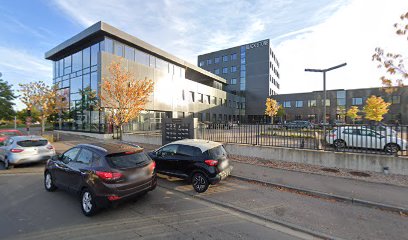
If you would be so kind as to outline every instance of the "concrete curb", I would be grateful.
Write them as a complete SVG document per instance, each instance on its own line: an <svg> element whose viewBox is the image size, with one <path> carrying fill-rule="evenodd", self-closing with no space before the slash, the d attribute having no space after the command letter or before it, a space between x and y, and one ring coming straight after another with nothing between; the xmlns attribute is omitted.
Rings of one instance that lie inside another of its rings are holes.
<svg viewBox="0 0 408 240"><path fill-rule="evenodd" d="M390 211L398 213L408 214L408 208L400 207L371 201L339 195L328 193L302 188L292 186L283 184L274 183L257 179L232 174L231 177L241 180L248 181L252 181L263 184L266 184L270 186L283 188L285 189L292 190L308 194L314 196L330 199L333 199L339 201L348 202L353 204L365 206L367 207L378 208L378 209Z"/></svg>
<svg viewBox="0 0 408 240"><path fill-rule="evenodd" d="M206 202L226 208L255 218L285 227L289 228L289 229L304 233L321 239L326 239L341 240L341 238L339 238L322 233L302 227L294 224L274 219L268 218L264 216L249 211L227 203L222 202L217 200L204 198L197 194L198 195L193 195L177 190L173 188L159 185L159 187L169 190L176 191L187 196L201 200Z"/></svg>

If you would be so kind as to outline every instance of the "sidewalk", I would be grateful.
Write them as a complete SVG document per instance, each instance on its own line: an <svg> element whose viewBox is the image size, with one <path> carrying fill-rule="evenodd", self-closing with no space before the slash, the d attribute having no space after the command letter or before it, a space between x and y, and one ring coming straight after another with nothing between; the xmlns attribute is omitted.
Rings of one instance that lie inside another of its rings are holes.
<svg viewBox="0 0 408 240"><path fill-rule="evenodd" d="M292 188L315 192L319 192L331 195L339 196L359 201L377 203L381 205L385 205L408 209L408 188L378 183L374 183L356 180L337 177L327 176L309 173L298 172L261 166L243 163L234 161L233 163L234 169L232 173L232 176L249 179L272 184L286 186Z"/></svg>

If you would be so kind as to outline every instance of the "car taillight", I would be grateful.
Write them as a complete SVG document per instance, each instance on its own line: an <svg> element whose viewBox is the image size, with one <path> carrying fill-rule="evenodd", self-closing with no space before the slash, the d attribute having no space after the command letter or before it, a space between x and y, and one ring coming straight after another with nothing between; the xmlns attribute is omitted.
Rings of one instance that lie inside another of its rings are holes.
<svg viewBox="0 0 408 240"><path fill-rule="evenodd" d="M115 201L120 199L121 197L114 195L109 196L107 197L109 201Z"/></svg>
<svg viewBox="0 0 408 240"><path fill-rule="evenodd" d="M96 171L95 174L100 178L104 180L117 180L119 179L124 176L120 173L114 172L110 172Z"/></svg>
<svg viewBox="0 0 408 240"><path fill-rule="evenodd" d="M153 160L150 166L151 173L152 172L153 172L156 166L156 162L154 161Z"/></svg>
<svg viewBox="0 0 408 240"><path fill-rule="evenodd" d="M55 148L51 145L49 145L48 144L47 149L51 150Z"/></svg>
<svg viewBox="0 0 408 240"><path fill-rule="evenodd" d="M24 149L11 149L10 152L15 153L19 153L24 151Z"/></svg>
<svg viewBox="0 0 408 240"><path fill-rule="evenodd" d="M217 160L205 160L204 162L209 166L217 166L218 162Z"/></svg>

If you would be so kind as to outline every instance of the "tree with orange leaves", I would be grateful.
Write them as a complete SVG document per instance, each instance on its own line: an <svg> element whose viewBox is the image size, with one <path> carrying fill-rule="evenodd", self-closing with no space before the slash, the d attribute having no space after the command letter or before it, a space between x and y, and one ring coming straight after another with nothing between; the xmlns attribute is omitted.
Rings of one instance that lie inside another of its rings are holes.
<svg viewBox="0 0 408 240"><path fill-rule="evenodd" d="M387 76L383 76L380 78L385 89L387 93L392 93L395 89L395 87L404 86L404 80L408 78L408 69L406 69L404 62L405 58L401 54L395 53L387 53L381 48L377 47L372 57L373 61L379 62L377 68L385 68ZM408 11L400 16L401 23L395 23L394 27L396 30L396 34L400 36L408 36Z"/></svg>
<svg viewBox="0 0 408 240"><path fill-rule="evenodd" d="M366 100L366 105L365 105L363 110L365 113L365 118L369 120L379 122L383 120L383 115L385 115L389 110L388 108L391 104L384 101L383 98L372 95L371 97Z"/></svg>
<svg viewBox="0 0 408 240"><path fill-rule="evenodd" d="M148 101L149 96L153 93L154 83L152 80L146 78L143 80L136 80L133 74L123 68L121 62L113 62L109 67L110 77L102 79L100 96L101 104L105 109L115 125L119 128L120 134L120 140L122 140L123 130L123 124L127 123L131 120L137 117L144 108Z"/></svg>
<svg viewBox="0 0 408 240"><path fill-rule="evenodd" d="M279 105L276 100L275 100L271 98L267 98L266 100L265 107L266 105L265 114L271 118L271 124L273 124L273 118L276 114L277 115L279 109Z"/></svg>
<svg viewBox="0 0 408 240"><path fill-rule="evenodd" d="M27 107L27 109L36 108L40 112L39 116L41 123L41 136L45 130L45 123L48 117L49 117L56 112L58 108L61 108L68 103L67 100L61 99L58 96L57 86L52 87L47 85L42 81L32 82L25 84L19 84L21 94L20 99Z"/></svg>

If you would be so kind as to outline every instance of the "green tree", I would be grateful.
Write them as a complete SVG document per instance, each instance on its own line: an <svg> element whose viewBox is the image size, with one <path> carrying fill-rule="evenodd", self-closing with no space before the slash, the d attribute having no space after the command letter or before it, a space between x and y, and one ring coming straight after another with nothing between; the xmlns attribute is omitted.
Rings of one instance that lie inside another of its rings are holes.
<svg viewBox="0 0 408 240"><path fill-rule="evenodd" d="M282 105L280 104L278 108L278 110L276 116L280 118L280 122L284 122L282 120L285 115L285 111Z"/></svg>
<svg viewBox="0 0 408 240"><path fill-rule="evenodd" d="M12 85L9 85L8 82L0 78L0 120L11 120L15 114L13 107L14 103L12 102L16 97L13 92L12 87ZM2 76L0 72L0 77Z"/></svg>
<svg viewBox="0 0 408 240"><path fill-rule="evenodd" d="M21 121L22 123L26 122L26 118L28 117L27 110L28 109L22 109L16 113L17 119ZM39 115L40 115L39 111L35 108L32 108L31 110L31 114L32 122L36 122L40 121Z"/></svg>

